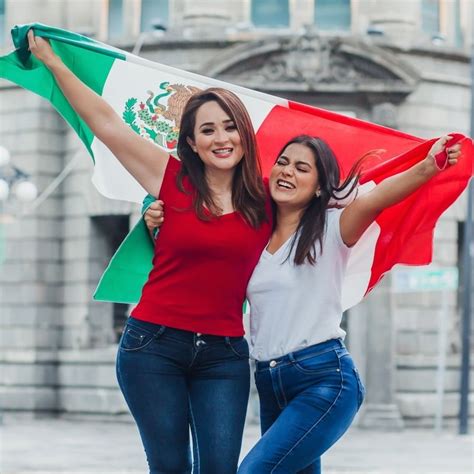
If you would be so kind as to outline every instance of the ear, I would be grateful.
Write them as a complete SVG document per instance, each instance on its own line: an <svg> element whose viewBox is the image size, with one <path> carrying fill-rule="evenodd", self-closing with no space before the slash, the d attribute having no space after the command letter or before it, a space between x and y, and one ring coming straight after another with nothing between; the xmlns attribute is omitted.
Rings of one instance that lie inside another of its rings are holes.
<svg viewBox="0 0 474 474"><path fill-rule="evenodd" d="M194 140L188 136L187 138L186 136L186 140L189 145L194 152L196 153L197 150L196 147Z"/></svg>

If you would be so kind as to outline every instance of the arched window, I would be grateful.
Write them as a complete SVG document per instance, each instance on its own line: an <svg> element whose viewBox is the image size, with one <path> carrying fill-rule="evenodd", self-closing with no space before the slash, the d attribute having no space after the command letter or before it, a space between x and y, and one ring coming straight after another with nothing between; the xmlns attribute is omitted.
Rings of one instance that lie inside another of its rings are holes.
<svg viewBox="0 0 474 474"><path fill-rule="evenodd" d="M257 27L281 28L288 27L290 23L289 0L252 0L251 7L251 22Z"/></svg>
<svg viewBox="0 0 474 474"><path fill-rule="evenodd" d="M314 0L314 22L318 29L325 30L339 30L348 31L351 27L351 0Z"/></svg>
<svg viewBox="0 0 474 474"><path fill-rule="evenodd" d="M440 29L440 11L439 0L422 0L422 30L428 34L433 35L439 33Z"/></svg>
<svg viewBox="0 0 474 474"><path fill-rule="evenodd" d="M147 31L151 31L154 29L154 25L159 24L165 27L168 23L169 17L169 0L142 0L141 5L141 9L140 30L143 32Z"/></svg>

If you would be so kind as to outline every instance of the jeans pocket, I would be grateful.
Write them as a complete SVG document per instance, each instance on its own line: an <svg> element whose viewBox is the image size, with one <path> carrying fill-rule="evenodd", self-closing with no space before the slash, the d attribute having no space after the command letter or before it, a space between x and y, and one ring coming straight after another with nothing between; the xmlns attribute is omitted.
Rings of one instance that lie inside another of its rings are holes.
<svg viewBox="0 0 474 474"><path fill-rule="evenodd" d="M312 375L334 372L340 372L340 364L338 356L334 350L331 350L324 353L302 358L295 357L293 364L295 368L301 372Z"/></svg>
<svg viewBox="0 0 474 474"><path fill-rule="evenodd" d="M358 387L358 409L360 408L364 400L365 396L365 388L362 382L357 368L355 366L353 369L356 379Z"/></svg>
<svg viewBox="0 0 474 474"><path fill-rule="evenodd" d="M149 345L155 338L155 334L143 328L138 327L130 324L127 324L124 329L119 345L119 349L127 352L138 351L143 349Z"/></svg>
<svg viewBox="0 0 474 474"><path fill-rule="evenodd" d="M242 359L249 358L249 348L247 340L243 337L241 338L234 339L229 339L227 343L226 342L227 347L231 350L233 354Z"/></svg>

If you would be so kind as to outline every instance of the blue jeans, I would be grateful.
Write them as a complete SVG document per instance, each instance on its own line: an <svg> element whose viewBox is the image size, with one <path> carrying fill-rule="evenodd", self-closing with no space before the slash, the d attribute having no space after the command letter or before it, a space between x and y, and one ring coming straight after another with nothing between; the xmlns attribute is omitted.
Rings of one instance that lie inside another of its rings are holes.
<svg viewBox="0 0 474 474"><path fill-rule="evenodd" d="M191 472L191 457L189 437L189 427L191 429L193 444L193 474L235 474L239 458L249 392L250 378L247 341L241 337L227 337L204 335L162 326L129 318L120 341L117 359L117 378L124 397L137 424L146 453L150 474L186 474Z"/></svg>
<svg viewBox="0 0 474 474"><path fill-rule="evenodd" d="M271 361L256 363L255 379L260 399L260 412L262 437L242 462L238 474L249 474L282 473L289 474L321 474L321 455L339 439L349 427L363 400L365 391L351 357L341 340L334 339L294 352Z"/></svg>

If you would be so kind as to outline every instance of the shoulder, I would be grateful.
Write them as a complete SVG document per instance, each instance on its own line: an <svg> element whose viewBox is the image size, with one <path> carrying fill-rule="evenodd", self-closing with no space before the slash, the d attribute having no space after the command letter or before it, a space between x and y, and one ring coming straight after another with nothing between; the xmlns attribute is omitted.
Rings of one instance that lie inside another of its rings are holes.
<svg viewBox="0 0 474 474"><path fill-rule="evenodd" d="M167 166L167 169L177 171L181 170L182 164L181 160L170 154Z"/></svg>
<svg viewBox="0 0 474 474"><path fill-rule="evenodd" d="M343 212L345 208L328 208L326 212L326 236L330 239L336 242L341 247L348 248L342 239L340 227L340 219Z"/></svg>
<svg viewBox="0 0 474 474"><path fill-rule="evenodd" d="M342 214L343 210L343 208L339 208L331 207L333 208L328 208L326 211L326 217L327 225L334 225L334 224L339 222L341 214Z"/></svg>
<svg viewBox="0 0 474 474"><path fill-rule="evenodd" d="M166 199L167 195L169 199L170 193L175 194L178 190L178 185L177 181L178 175L182 168L182 162L178 159L172 155L169 155L169 158L165 172L161 189L159 194L160 199ZM184 183L186 189L186 184L187 180L185 178Z"/></svg>

